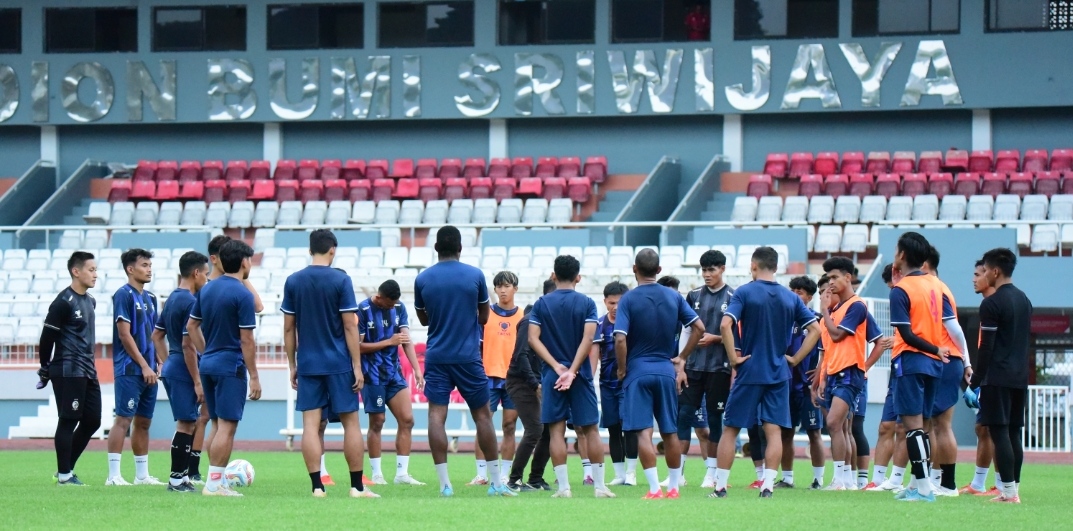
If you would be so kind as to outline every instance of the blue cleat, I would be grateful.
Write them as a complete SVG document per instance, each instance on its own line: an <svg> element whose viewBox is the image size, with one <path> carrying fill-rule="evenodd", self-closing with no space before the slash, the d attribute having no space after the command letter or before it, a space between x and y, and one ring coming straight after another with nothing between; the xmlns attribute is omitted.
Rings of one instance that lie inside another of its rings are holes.
<svg viewBox="0 0 1073 531"><path fill-rule="evenodd" d="M927 495L922 495L917 489L912 489L902 498L898 501L911 502L935 502L936 498L934 493L930 493Z"/></svg>
<svg viewBox="0 0 1073 531"><path fill-rule="evenodd" d="M519 495L516 492L505 486L499 485L501 486L490 486L488 490L488 496L516 497Z"/></svg>
<svg viewBox="0 0 1073 531"><path fill-rule="evenodd" d="M441 497L453 497L453 490L451 486L447 486L442 489L441 494L440 492Z"/></svg>
<svg viewBox="0 0 1073 531"><path fill-rule="evenodd" d="M895 494L894 499L899 500L903 500L912 493L915 495L919 492L914 488L906 488L900 491Z"/></svg>

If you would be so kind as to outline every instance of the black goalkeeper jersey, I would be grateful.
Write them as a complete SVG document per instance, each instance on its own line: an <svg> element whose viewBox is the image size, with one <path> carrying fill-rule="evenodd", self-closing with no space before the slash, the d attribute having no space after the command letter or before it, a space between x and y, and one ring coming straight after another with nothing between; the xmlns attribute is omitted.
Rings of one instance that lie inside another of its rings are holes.
<svg viewBox="0 0 1073 531"><path fill-rule="evenodd" d="M94 361L95 337L95 299L89 294L80 295L68 287L57 296L50 306L44 325L58 333L50 363L51 373L61 369L63 377L77 377L98 378Z"/></svg>

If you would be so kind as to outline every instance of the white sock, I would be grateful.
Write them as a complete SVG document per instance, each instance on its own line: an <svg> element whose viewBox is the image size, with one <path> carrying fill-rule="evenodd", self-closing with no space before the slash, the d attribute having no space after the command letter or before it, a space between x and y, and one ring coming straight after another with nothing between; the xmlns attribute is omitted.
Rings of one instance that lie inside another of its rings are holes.
<svg viewBox="0 0 1073 531"><path fill-rule="evenodd" d="M1014 494L1015 496L1019 496L1019 492L1020 482L1015 482L1014 485Z"/></svg>
<svg viewBox="0 0 1073 531"><path fill-rule="evenodd" d="M396 477L404 476L408 476L408 467L410 456L396 455Z"/></svg>
<svg viewBox="0 0 1073 531"><path fill-rule="evenodd" d="M501 460L501 470L506 472L509 473L509 472L512 468L513 462L513 460L507 460L503 459L505 460Z"/></svg>
<svg viewBox="0 0 1073 531"><path fill-rule="evenodd" d="M716 491L725 489L728 481L730 471L727 469L721 469L717 468L715 473L716 483Z"/></svg>
<svg viewBox="0 0 1073 531"><path fill-rule="evenodd" d="M755 466L756 478L759 481L763 481L764 477L764 470L763 465L759 465L761 466Z"/></svg>
<svg viewBox="0 0 1073 531"><path fill-rule="evenodd" d="M441 464L436 464L435 467L437 475L439 480L440 486L441 491L447 487L451 487L451 483L449 478L448 467L447 463L443 463Z"/></svg>
<svg viewBox="0 0 1073 531"><path fill-rule="evenodd" d="M794 474L792 470L788 471L784 470L782 474L782 481L789 484L794 484Z"/></svg>
<svg viewBox="0 0 1073 531"><path fill-rule="evenodd" d="M592 466L590 460L586 459L582 460L583 472L583 479L587 479L592 477Z"/></svg>
<svg viewBox="0 0 1073 531"><path fill-rule="evenodd" d="M117 477L121 477L121 453L108 453L108 458L109 478Z"/></svg>
<svg viewBox="0 0 1073 531"><path fill-rule="evenodd" d="M605 480L605 468L604 463L597 463L592 465L594 488L596 490L602 490L606 489Z"/></svg>
<svg viewBox="0 0 1073 531"><path fill-rule="evenodd" d="M325 455L323 453L320 459L320 474L323 476L329 475L327 470L326 465Z"/></svg>
<svg viewBox="0 0 1073 531"><path fill-rule="evenodd" d="M661 492L661 488L659 484L657 469L654 467L646 469L642 470L649 484L649 493L654 493Z"/></svg>
<svg viewBox="0 0 1073 531"><path fill-rule="evenodd" d="M714 478L717 467L717 459L713 457L706 458L706 465L707 469L706 474L706 478Z"/></svg>
<svg viewBox="0 0 1073 531"><path fill-rule="evenodd" d="M858 471L857 476L857 489L863 489L867 485L868 481L868 471L863 469Z"/></svg>
<svg viewBox="0 0 1073 531"><path fill-rule="evenodd" d="M57 477L59 481L66 481L70 479L72 475L72 473L59 473L58 472Z"/></svg>
<svg viewBox="0 0 1073 531"><path fill-rule="evenodd" d="M135 479L144 479L149 476L148 459L148 455L139 456L135 455L134 457L134 461L136 469Z"/></svg>
<svg viewBox="0 0 1073 531"><path fill-rule="evenodd" d="M638 460L637 458L626 458L626 474L636 473L637 466Z"/></svg>
<svg viewBox="0 0 1073 531"><path fill-rule="evenodd" d="M942 474L942 469L932 469L930 476L933 483L938 484L941 482Z"/></svg>
<svg viewBox="0 0 1073 531"><path fill-rule="evenodd" d="M209 466L209 479L206 486L220 486L223 482L223 478L225 467L221 467Z"/></svg>
<svg viewBox="0 0 1073 531"><path fill-rule="evenodd" d="M887 466L883 465L875 465L872 475L872 482L876 483L877 485L885 481L886 477Z"/></svg>
<svg viewBox="0 0 1073 531"><path fill-rule="evenodd" d="M500 463L498 459L487 462L488 467L488 471L490 478L491 485L495 487L499 487L501 483L502 477L500 470Z"/></svg>
<svg viewBox="0 0 1073 531"><path fill-rule="evenodd" d="M771 491L774 487L774 481L778 474L778 471L774 469L765 469L763 482L761 490L767 490Z"/></svg>
<svg viewBox="0 0 1073 531"><path fill-rule="evenodd" d="M681 483L682 475L684 466L677 469L669 469L668 486L668 491L677 489Z"/></svg>
<svg viewBox="0 0 1073 531"><path fill-rule="evenodd" d="M487 479L487 460L476 460L476 470L477 470L476 474L478 478L482 478Z"/></svg>
<svg viewBox="0 0 1073 531"><path fill-rule="evenodd" d="M565 463L564 465L554 466L553 470L558 482L558 491L567 491L571 490L570 488L567 465Z"/></svg>
<svg viewBox="0 0 1073 531"><path fill-rule="evenodd" d="M626 467L625 463L616 463L614 462L612 463L616 478L624 478L626 473Z"/></svg>
<svg viewBox="0 0 1073 531"><path fill-rule="evenodd" d="M928 477L923 479L917 479L916 484L916 488L922 496L926 496L932 493L933 487L932 483Z"/></svg>
<svg viewBox="0 0 1073 531"><path fill-rule="evenodd" d="M373 476L382 476L382 457L374 458L369 458L371 466L371 472ZM322 467L322 474L324 473Z"/></svg>
<svg viewBox="0 0 1073 531"><path fill-rule="evenodd" d="M822 467L813 467L814 481L818 482L822 487L825 473L825 467L821 466Z"/></svg>
<svg viewBox="0 0 1073 531"><path fill-rule="evenodd" d="M892 484L901 485L904 480L904 476L905 468L896 466L891 466L891 473L888 479Z"/></svg>
<svg viewBox="0 0 1073 531"><path fill-rule="evenodd" d="M988 467L975 467L975 474L971 486L975 490L982 491L986 490L986 480L988 475L989 469Z"/></svg>
<svg viewBox="0 0 1073 531"><path fill-rule="evenodd" d="M834 474L832 484L845 485L844 478L844 461L834 461Z"/></svg>

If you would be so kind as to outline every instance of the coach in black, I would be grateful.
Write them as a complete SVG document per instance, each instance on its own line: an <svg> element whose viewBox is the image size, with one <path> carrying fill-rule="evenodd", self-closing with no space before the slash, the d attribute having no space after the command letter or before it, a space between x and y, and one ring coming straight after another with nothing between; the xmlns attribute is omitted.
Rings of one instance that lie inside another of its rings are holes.
<svg viewBox="0 0 1073 531"><path fill-rule="evenodd" d="M987 427L994 445L995 468L1000 478L1001 493L993 502L1020 503L1018 490L1023 459L1022 432L1025 422L1025 410L1030 367L1029 350L1031 320L1033 308L1027 296L1012 284L1012 276L1016 263L1016 256L1010 249L996 248L984 254L983 261L987 281L995 290L993 295L984 299L980 307L981 338L976 371L971 378L971 389L979 388L980 424Z"/></svg>
<svg viewBox="0 0 1073 531"><path fill-rule="evenodd" d="M66 264L72 279L71 286L63 290L51 304L44 324L39 346L41 388L51 380L59 412L59 419L54 439L57 458L57 479L59 485L84 486L73 472L74 467L93 435L101 425L101 392L94 361L95 333L95 300L86 291L95 286L97 275L94 255L84 252L74 252Z"/></svg>

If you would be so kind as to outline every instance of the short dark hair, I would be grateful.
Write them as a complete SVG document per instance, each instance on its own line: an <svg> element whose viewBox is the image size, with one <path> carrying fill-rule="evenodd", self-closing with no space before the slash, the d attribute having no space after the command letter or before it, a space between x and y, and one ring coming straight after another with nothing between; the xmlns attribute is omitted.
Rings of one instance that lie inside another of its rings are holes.
<svg viewBox="0 0 1073 531"><path fill-rule="evenodd" d="M133 248L124 252L121 256L121 262L124 272L129 267L137 263L141 259L152 259L153 256L151 252L147 250L139 248Z"/></svg>
<svg viewBox="0 0 1073 531"><path fill-rule="evenodd" d="M700 257L699 262L702 268L726 266L726 256L721 251L715 250L710 250L703 253Z"/></svg>
<svg viewBox="0 0 1073 531"><path fill-rule="evenodd" d="M981 259L975 262L974 267L981 267L985 266L985 262Z"/></svg>
<svg viewBox="0 0 1073 531"><path fill-rule="evenodd" d="M553 270L557 281L564 282L570 282L577 278L580 272L580 262L574 257L570 255L560 255L554 260Z"/></svg>
<svg viewBox="0 0 1073 531"><path fill-rule="evenodd" d="M396 301L401 298L401 289L398 283L394 279L389 279L381 283L378 289L378 294L391 300Z"/></svg>
<svg viewBox="0 0 1073 531"><path fill-rule="evenodd" d="M929 246L929 252L926 261L930 269L934 272L938 272L940 260L940 254L938 250L933 246Z"/></svg>
<svg viewBox="0 0 1073 531"><path fill-rule="evenodd" d="M613 296L619 296L624 294L629 291L629 287L624 283L617 281L613 281L604 286L603 292L604 299Z"/></svg>
<svg viewBox="0 0 1073 531"><path fill-rule="evenodd" d="M635 265L638 273L645 277L654 277L660 272L660 262L658 253L652 249L646 249L639 250L635 258Z"/></svg>
<svg viewBox="0 0 1073 531"><path fill-rule="evenodd" d="M552 279L548 279L544 281L542 288L542 293L545 295L552 292L556 291L557 287L555 281L551 280Z"/></svg>
<svg viewBox="0 0 1073 531"><path fill-rule="evenodd" d="M251 258L254 254L253 249L242 240L236 240L232 239L224 244L220 249L220 261L225 273L230 274L238 273L241 269L241 264L244 259Z"/></svg>
<svg viewBox="0 0 1073 531"><path fill-rule="evenodd" d="M333 248L338 247L338 241L336 237L330 230L324 229L318 229L311 232L309 238L309 248L311 254L320 255L327 254Z"/></svg>
<svg viewBox="0 0 1073 531"><path fill-rule="evenodd" d="M817 289L821 288L829 283L829 277L825 274L821 275L817 282Z"/></svg>
<svg viewBox="0 0 1073 531"><path fill-rule="evenodd" d="M766 246L762 246L755 249L752 255L751 260L757 264L758 268L767 271L776 271L778 267L778 253L772 247Z"/></svg>
<svg viewBox="0 0 1073 531"><path fill-rule="evenodd" d="M179 262L179 272L181 277L185 278L189 278L194 272L208 264L209 260L207 256L195 251L188 251L181 256Z"/></svg>
<svg viewBox="0 0 1073 531"><path fill-rule="evenodd" d="M497 287L509 285L517 288L519 284L519 280L517 275L510 271L501 271L494 276L493 281L493 287Z"/></svg>
<svg viewBox="0 0 1073 531"><path fill-rule="evenodd" d="M82 268L88 260L95 260L95 256L91 253L82 251L74 251L67 262L67 270L70 275L71 270L77 268Z"/></svg>
<svg viewBox="0 0 1073 531"><path fill-rule="evenodd" d="M901 235L898 240L896 249L903 253L905 261L910 268L917 269L921 267L927 261L930 251L931 245L921 234L914 232L906 232Z"/></svg>
<svg viewBox="0 0 1073 531"><path fill-rule="evenodd" d="M661 277L657 280L657 284L676 290L678 290L680 283L679 279L671 275L666 275Z"/></svg>
<svg viewBox="0 0 1073 531"><path fill-rule="evenodd" d="M229 236L221 234L211 239L208 245L207 251L209 256L215 256L219 257L222 246L233 238Z"/></svg>
<svg viewBox="0 0 1073 531"><path fill-rule="evenodd" d="M806 292L809 296L813 296L817 291L817 283L807 276L799 276L791 279L788 287L792 290L801 290Z"/></svg>
<svg viewBox="0 0 1073 531"><path fill-rule="evenodd" d="M882 278L885 283L891 283L893 280L893 264L888 264L884 266L881 274Z"/></svg>
<svg viewBox="0 0 1073 531"><path fill-rule="evenodd" d="M849 258L836 256L828 259L823 263L822 267L825 273L830 273L833 271L839 271L847 275L851 275L854 270L854 264Z"/></svg>
<svg viewBox="0 0 1073 531"><path fill-rule="evenodd" d="M461 233L457 228L451 225L442 226L437 232L436 237L435 249L440 256L454 256L461 254L462 246Z"/></svg>
<svg viewBox="0 0 1073 531"><path fill-rule="evenodd" d="M998 268L1005 277L1012 277L1017 263L1017 257L1015 253L1007 248L995 248L986 252L983 256L982 260L985 266L991 268Z"/></svg>

